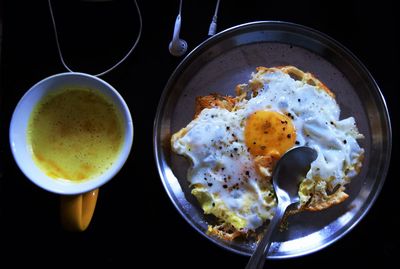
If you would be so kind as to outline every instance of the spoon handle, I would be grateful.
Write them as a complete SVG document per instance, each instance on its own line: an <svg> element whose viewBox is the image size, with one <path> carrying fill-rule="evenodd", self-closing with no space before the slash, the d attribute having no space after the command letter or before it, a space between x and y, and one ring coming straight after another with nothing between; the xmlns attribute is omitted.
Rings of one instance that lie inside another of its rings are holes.
<svg viewBox="0 0 400 269"><path fill-rule="evenodd" d="M271 238L277 229L281 221L288 206L288 204L284 203L278 203L273 219L271 221L265 234L259 243L254 253L251 257L245 269L250 269L263 268L264 263L271 244Z"/></svg>

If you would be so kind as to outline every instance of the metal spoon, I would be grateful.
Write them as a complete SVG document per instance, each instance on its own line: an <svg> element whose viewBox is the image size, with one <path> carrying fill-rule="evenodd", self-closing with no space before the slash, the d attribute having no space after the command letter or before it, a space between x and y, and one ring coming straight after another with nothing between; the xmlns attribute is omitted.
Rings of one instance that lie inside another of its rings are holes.
<svg viewBox="0 0 400 269"><path fill-rule="evenodd" d="M274 216L270 223L266 232L249 261L245 269L261 268L263 267L267 254L271 244L271 237L278 227L288 206L299 202L298 192L300 180L303 179L310 168L310 164L317 158L317 153L314 149L307 147L297 147L290 150L282 156L282 157L278 162L274 170L272 180L278 203Z"/></svg>

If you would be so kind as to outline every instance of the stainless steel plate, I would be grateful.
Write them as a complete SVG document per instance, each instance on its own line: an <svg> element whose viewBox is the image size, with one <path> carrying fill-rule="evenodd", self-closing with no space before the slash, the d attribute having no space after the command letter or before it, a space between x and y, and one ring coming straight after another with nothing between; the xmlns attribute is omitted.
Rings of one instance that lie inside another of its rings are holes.
<svg viewBox="0 0 400 269"><path fill-rule="evenodd" d="M254 248L254 242L228 242L209 236L205 233L208 224L212 219L204 215L195 198L191 195L186 178L186 172L189 164L184 158L172 153L170 149L170 138L172 134L188 124L193 118L195 97L215 92L232 95L237 84L247 82L251 74L257 66L267 66L294 65L303 70L313 73L333 91L341 108L341 118L354 116L360 131L366 137L359 142L365 150L365 158L361 172L347 187L350 198L340 205L321 212L299 214L290 218L288 230L277 235L276 241L272 245L268 258L285 258L299 256L317 251L334 242L352 229L363 217L374 202L381 189L387 173L391 149L391 131L390 122L384 99L375 81L361 62L349 51L333 39L312 29L299 25L282 22L265 21L245 24L228 29L207 40L191 52L176 69L167 84L160 101L154 125L154 150L159 173L168 195L177 209L192 227L219 246L244 255L250 255Z"/></svg>

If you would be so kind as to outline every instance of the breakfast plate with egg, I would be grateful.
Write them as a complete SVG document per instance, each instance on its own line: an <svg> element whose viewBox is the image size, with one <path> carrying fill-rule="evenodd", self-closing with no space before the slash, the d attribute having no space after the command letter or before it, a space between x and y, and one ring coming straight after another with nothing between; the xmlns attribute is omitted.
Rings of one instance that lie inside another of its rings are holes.
<svg viewBox="0 0 400 269"><path fill-rule="evenodd" d="M379 193L384 181L389 163L391 147L391 132L389 118L384 100L375 81L359 60L340 44L325 35L307 27L283 22L255 22L234 27L224 31L202 43L185 58L172 75L166 86L159 104L154 127L154 150L160 176L169 197L182 216L198 231L217 245L248 256L254 251L255 243L274 215L276 201L271 179L275 164L286 151L297 146L310 146L319 153L299 187L300 203L292 210L281 232L277 233L269 254L269 258L283 258L299 256L314 252L332 243L352 229L367 212Z"/></svg>

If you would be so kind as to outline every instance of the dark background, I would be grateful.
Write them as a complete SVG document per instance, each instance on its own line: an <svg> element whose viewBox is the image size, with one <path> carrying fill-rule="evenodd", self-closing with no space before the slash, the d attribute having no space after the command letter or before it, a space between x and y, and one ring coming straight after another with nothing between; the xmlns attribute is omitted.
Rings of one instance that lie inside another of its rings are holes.
<svg viewBox="0 0 400 269"><path fill-rule="evenodd" d="M58 217L58 196L41 190L24 177L12 158L8 141L8 127L12 112L19 99L33 84L50 75L65 71L58 56L47 1L10 1L0 2L0 12L3 23L1 51L0 126L0 267L8 261L33 265L89 264L138 266L144 262L150 267L180 267L243 268L249 259L221 249L204 238L190 227L174 208L164 190L155 167L152 143L153 119L162 90L172 72L182 59L171 56L168 51L168 44L171 38L179 1L161 1L138 0L143 16L143 33L139 45L126 62L103 78L121 92L130 107L135 127L134 145L127 163L119 174L101 189L95 215L88 230L83 233L68 233L61 229ZM282 20L302 24L326 33L346 46L363 61L380 86L388 104L394 131L392 166L381 194L367 216L346 236L332 245L312 255L283 261L267 261L267 268L306 268L354 262L364 267L379 262L394 262L399 251L397 191L398 173L393 166L398 148L396 125L399 119L394 110L398 102L397 86L398 71L394 68L399 60L396 23L394 3L382 1L300 1L236 1L222 0L218 20L218 30L246 22L260 20ZM54 1L54 8L63 54L72 70L91 73L102 72L123 56L136 38L138 28L137 15L133 1L116 1L99 3L75 1ZM207 38L208 27L215 8L215 0L193 1L185 0L183 4L181 37L187 41L191 50Z"/></svg>

